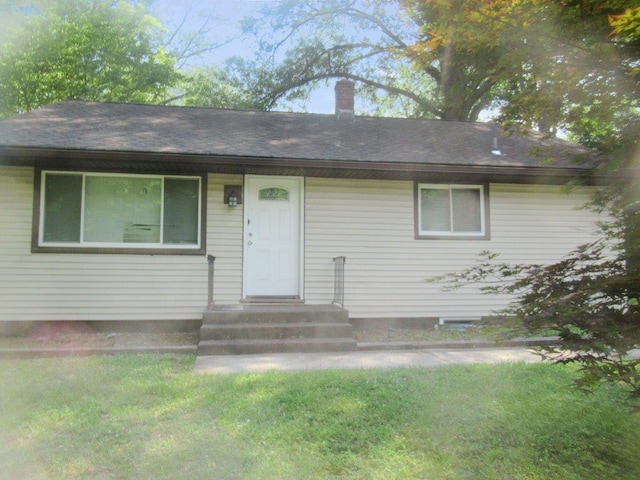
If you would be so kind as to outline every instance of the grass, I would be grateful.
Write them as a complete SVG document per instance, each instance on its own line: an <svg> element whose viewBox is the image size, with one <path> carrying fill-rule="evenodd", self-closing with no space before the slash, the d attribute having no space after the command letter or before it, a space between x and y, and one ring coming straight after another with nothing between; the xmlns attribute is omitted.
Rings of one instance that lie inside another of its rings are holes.
<svg viewBox="0 0 640 480"><path fill-rule="evenodd" d="M623 393L609 388L588 397L566 388L574 376L568 368L542 364L450 366L439 368L197 376L192 373L193 357L157 355L3 361L0 372L0 479L316 479L581 479L640 479L640 418L621 408Z"/></svg>

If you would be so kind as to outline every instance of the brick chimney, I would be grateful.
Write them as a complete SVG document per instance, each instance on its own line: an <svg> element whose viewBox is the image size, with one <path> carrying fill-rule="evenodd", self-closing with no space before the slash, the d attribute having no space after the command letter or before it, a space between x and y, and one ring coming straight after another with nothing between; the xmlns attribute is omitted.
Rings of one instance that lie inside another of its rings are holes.
<svg viewBox="0 0 640 480"><path fill-rule="evenodd" d="M342 119L351 120L355 119L354 110L354 82L346 79L342 79L335 84L335 115L338 120Z"/></svg>

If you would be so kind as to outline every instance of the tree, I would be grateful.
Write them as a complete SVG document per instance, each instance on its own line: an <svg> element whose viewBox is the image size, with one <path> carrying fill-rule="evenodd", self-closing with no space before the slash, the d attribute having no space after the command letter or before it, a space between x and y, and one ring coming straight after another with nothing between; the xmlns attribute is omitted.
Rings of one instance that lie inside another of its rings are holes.
<svg viewBox="0 0 640 480"><path fill-rule="evenodd" d="M531 34L539 24L536 17L539 13L532 3L509 0L500 0L493 2L478 0L455 0L451 2L440 0L404 0L402 4L413 21L420 27L418 36L408 52L414 63L438 82L442 109L442 120L475 120L482 109L494 104L497 97L497 88L504 80L516 77L524 61L523 46L538 37ZM531 51L528 56L531 61Z"/></svg>
<svg viewBox="0 0 640 480"><path fill-rule="evenodd" d="M401 15L397 3L380 0L369 1L339 0L319 2L285 0L266 11L264 18L246 22L246 32L262 33L262 25L265 29L260 55L265 61L251 66L244 71L255 72L253 84L259 96L272 106L283 100L294 100L306 97L311 89L327 79L348 78L359 82L363 87L360 93L379 100L385 94L392 109L397 106L396 100L400 99L401 109L410 115L437 118L449 117L449 105L442 105L437 93L440 83L440 72L435 65L427 65L417 69L412 46L420 32L420 24L408 15ZM481 98L461 114L464 120L473 120L486 105L485 96Z"/></svg>
<svg viewBox="0 0 640 480"><path fill-rule="evenodd" d="M619 216L604 228L605 235L602 239L578 247L560 261L550 265L512 264L496 261L496 254L483 252L481 261L475 267L431 280L445 283L447 289L454 289L464 284L479 283L484 293L508 295L513 299L510 305L499 313L510 319L516 331L523 329L530 333L551 332L560 338L557 346L539 347L538 352L542 357L555 363L578 365L580 374L575 383L580 390L590 391L604 384L622 384L627 388L632 405L640 410L640 360L629 356L630 352L640 345L640 300L638 287L640 279L637 268L629 268L628 257L622 241L628 232L628 219L621 211Z"/></svg>
<svg viewBox="0 0 640 480"><path fill-rule="evenodd" d="M163 103L176 103L180 105L202 107L236 109L266 110L267 106L259 102L238 78L228 72L234 70L232 66L235 61L231 60L225 69L214 67L203 67L195 68L184 74L176 89L181 93Z"/></svg>
<svg viewBox="0 0 640 480"><path fill-rule="evenodd" d="M632 50L632 44L612 33L608 20L616 13L622 12L624 5L632 2L613 0L571 0L567 1L540 1L537 6L541 13L538 23L536 38L531 40L532 49L535 53L529 62L524 56L516 75L501 86L500 101L502 109L499 119L505 124L525 128L537 127L545 133L553 134L558 130L569 132L572 139L590 147L611 149L619 142L621 133L638 104L638 83L628 76L624 67L630 56L637 56Z"/></svg>
<svg viewBox="0 0 640 480"><path fill-rule="evenodd" d="M403 0L395 2L380 0L348 0L302 1L284 0L265 11L265 17L245 23L247 31L262 35L261 61L253 65L255 92L270 106L289 100L304 99L319 83L334 78L348 78L359 82L359 95L384 104L373 113L398 113L410 116L474 122L485 109L502 111L501 120L522 128L534 127L551 134L558 130L575 128L583 135L587 128L579 129L584 117L614 117L619 105L615 92L626 88L619 67L624 47L611 39L607 16L623 12L624 1L557 0Z"/></svg>
<svg viewBox="0 0 640 480"><path fill-rule="evenodd" d="M617 105L637 108L627 108L615 118L614 141L604 140L597 144L607 160L599 165L600 173L609 178L609 184L602 188L594 198L591 207L608 214L609 219L601 224L601 239L581 246L558 262L548 265L510 264L498 261L495 254L484 252L479 263L466 271L451 273L433 281L444 281L447 288L456 288L462 284L477 283L484 292L510 295L513 301L502 313L516 320L516 324L532 332L553 330L559 337L559 346L539 349L542 357L557 363L577 364L581 374L576 381L577 388L589 391L606 384L624 385L628 390L630 403L640 411L640 360L629 355L631 351L640 347L640 185L637 180L640 169L640 114L634 101L637 94L638 73L636 68L640 61L638 18L637 10L626 10L624 14L610 16L613 38L624 47L626 54L620 57L619 69L630 74L629 80L636 83L636 90L613 90L622 97Z"/></svg>
<svg viewBox="0 0 640 480"><path fill-rule="evenodd" d="M126 1L96 0L65 0L56 2L36 2L26 11L13 12L16 19L22 12L21 25L1 40L0 49L0 117L28 111L39 106L71 98L98 101L122 101L148 103L156 103L164 99L180 76L174 68L174 60L162 47L163 29L155 18L147 14L143 3Z"/></svg>
<svg viewBox="0 0 640 480"><path fill-rule="evenodd" d="M627 49L631 54L627 57L624 65L628 72L637 79L640 80L640 65L638 65L637 59L640 58L640 6L633 8L626 8L623 14L609 16L610 23L613 28L612 35L621 39L622 43L628 47Z"/></svg>

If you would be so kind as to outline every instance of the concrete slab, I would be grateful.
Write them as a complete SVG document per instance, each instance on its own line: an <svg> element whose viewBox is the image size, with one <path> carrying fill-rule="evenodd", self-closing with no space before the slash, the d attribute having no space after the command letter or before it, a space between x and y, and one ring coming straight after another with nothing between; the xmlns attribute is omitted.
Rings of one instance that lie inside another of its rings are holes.
<svg viewBox="0 0 640 480"><path fill-rule="evenodd" d="M451 364L522 362L530 363L539 362L540 358L525 348L493 348L489 349L470 349L466 350L450 349L441 349L398 351L367 351L336 353L287 353L277 354L197 356L194 368L196 373L210 374L256 373L272 371L291 372L312 370L390 368L401 367L433 367Z"/></svg>
<svg viewBox="0 0 640 480"><path fill-rule="evenodd" d="M490 348L486 349L471 349L449 350L436 350L431 352L445 364L464 364L487 363L495 363L518 362L532 363L541 361L540 357L532 353L529 349L523 348Z"/></svg>

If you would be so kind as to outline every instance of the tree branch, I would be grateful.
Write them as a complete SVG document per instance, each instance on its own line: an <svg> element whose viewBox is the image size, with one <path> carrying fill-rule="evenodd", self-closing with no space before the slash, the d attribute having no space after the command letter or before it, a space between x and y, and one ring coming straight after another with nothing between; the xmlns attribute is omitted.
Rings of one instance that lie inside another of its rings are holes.
<svg viewBox="0 0 640 480"><path fill-rule="evenodd" d="M378 18L366 12L354 8L350 8L347 10L353 12L351 15L357 18L361 18L366 20L372 23L378 27L387 37L394 41L396 45L400 48L404 49L408 48L407 44L404 41L400 36L396 34L392 31Z"/></svg>
<svg viewBox="0 0 640 480"><path fill-rule="evenodd" d="M271 109L287 92L314 82L334 78L344 78L359 82L375 88L383 90L389 93L403 96L415 102L425 111L438 117L441 112L432 104L411 91L381 83L362 76L350 73L348 70L341 71L337 71L319 73L302 77L278 89L271 90L269 95L265 98Z"/></svg>

